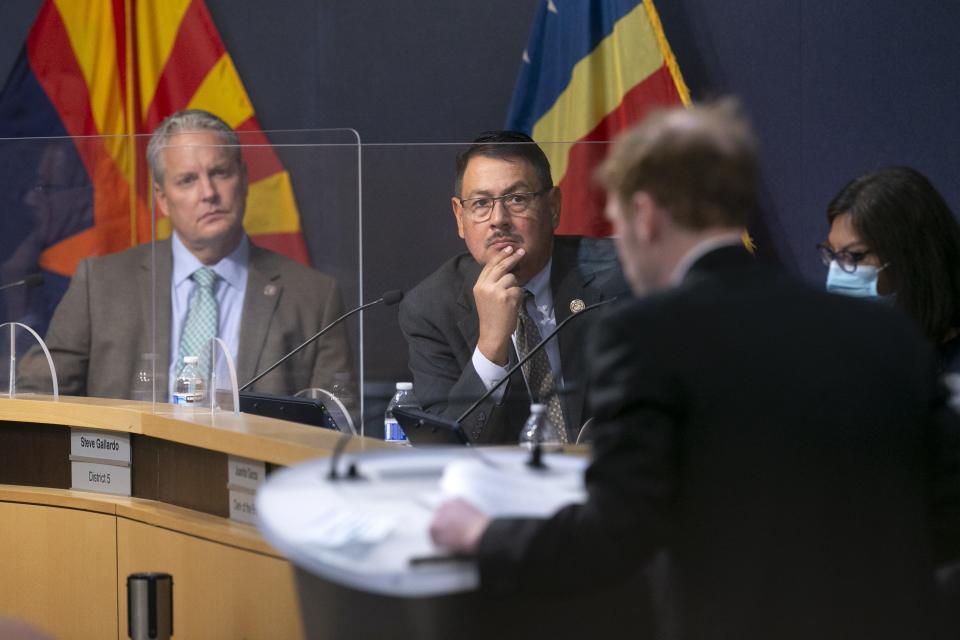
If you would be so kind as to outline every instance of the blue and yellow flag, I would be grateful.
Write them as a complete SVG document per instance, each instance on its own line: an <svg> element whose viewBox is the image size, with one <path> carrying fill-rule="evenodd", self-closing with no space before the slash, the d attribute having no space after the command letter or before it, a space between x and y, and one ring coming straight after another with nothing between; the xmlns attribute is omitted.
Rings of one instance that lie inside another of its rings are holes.
<svg viewBox="0 0 960 640"><path fill-rule="evenodd" d="M603 237L610 235L610 227L603 215L604 193L593 184L592 173L608 151L608 145L590 143L610 141L621 131L643 118L653 108L689 104L689 95L651 0L543 0L538 8L509 111L507 128L526 132L544 147L556 182L563 192L563 213L557 233Z"/></svg>

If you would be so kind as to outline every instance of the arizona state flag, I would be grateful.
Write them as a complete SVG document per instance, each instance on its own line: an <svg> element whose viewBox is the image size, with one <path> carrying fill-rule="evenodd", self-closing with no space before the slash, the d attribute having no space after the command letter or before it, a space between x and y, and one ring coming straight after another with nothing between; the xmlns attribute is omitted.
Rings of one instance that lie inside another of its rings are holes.
<svg viewBox="0 0 960 640"><path fill-rule="evenodd" d="M308 260L290 179L262 131L242 83L202 0L45 0L0 97L0 183L3 232L0 236L0 283L14 280L40 268L48 275L44 291L24 302L22 295L4 299L1 321L22 319L42 331L81 258L114 252L151 239L149 180L144 156L147 136L166 116L185 108L202 108L219 116L240 133L244 156L248 166L249 189L245 227L254 242L307 264ZM167 219L157 220L157 237L164 238L170 233ZM50 139L10 140L28 137Z"/></svg>
<svg viewBox="0 0 960 640"><path fill-rule="evenodd" d="M538 8L508 115L507 128L526 132L542 146L551 164L554 180L563 192L563 213L557 233L605 237L612 231L603 214L604 193L593 184L592 173L608 152L608 145L596 143L610 140L655 108L689 103L689 96L651 0L543 0Z"/></svg>

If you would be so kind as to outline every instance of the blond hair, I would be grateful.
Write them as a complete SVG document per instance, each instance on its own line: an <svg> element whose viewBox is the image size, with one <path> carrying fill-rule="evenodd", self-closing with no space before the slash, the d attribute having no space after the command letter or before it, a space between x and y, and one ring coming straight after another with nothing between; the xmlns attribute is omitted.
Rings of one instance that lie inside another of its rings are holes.
<svg viewBox="0 0 960 640"><path fill-rule="evenodd" d="M720 226L745 227L756 205L757 177L756 141L748 122L741 114L738 103L734 99L726 98L713 103L657 111L617 138L607 158L597 170L596 179L613 195L625 203L638 191L648 192L658 204L668 210L677 225L694 230Z"/></svg>

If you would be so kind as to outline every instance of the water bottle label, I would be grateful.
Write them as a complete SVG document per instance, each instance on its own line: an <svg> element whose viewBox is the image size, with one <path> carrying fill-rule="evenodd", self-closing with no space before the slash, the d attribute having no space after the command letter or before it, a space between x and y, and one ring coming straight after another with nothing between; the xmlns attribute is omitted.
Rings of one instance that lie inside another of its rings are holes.
<svg viewBox="0 0 960 640"><path fill-rule="evenodd" d="M173 393L173 404L178 405L193 405L203 401L205 393L201 392L197 392L193 393Z"/></svg>
<svg viewBox="0 0 960 640"><path fill-rule="evenodd" d="M388 442L406 442L407 438L399 424L396 420L385 420L384 425L384 440Z"/></svg>

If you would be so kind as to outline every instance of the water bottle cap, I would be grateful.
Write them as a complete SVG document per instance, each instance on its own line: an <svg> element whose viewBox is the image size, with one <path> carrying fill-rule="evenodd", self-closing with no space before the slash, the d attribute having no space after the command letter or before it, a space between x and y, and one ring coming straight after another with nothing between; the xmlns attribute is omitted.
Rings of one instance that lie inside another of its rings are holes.
<svg viewBox="0 0 960 640"><path fill-rule="evenodd" d="M184 364L197 364L198 362L198 356L185 356L183 359Z"/></svg>
<svg viewBox="0 0 960 640"><path fill-rule="evenodd" d="M396 391L412 391L413 387L413 382L396 382Z"/></svg>
<svg viewBox="0 0 960 640"><path fill-rule="evenodd" d="M545 410L545 405L543 404L535 403L530 405L530 413L543 413Z"/></svg>

